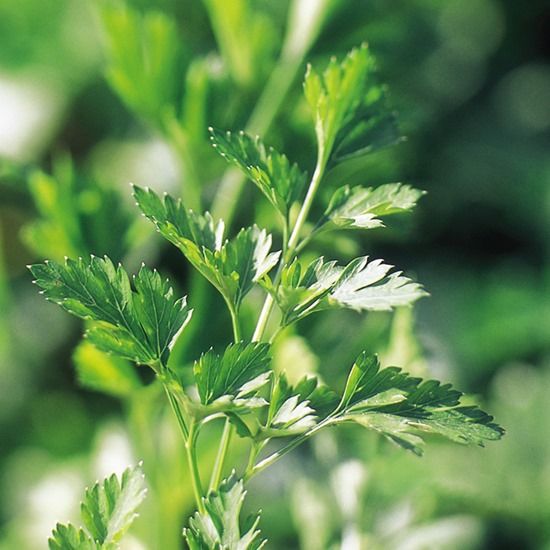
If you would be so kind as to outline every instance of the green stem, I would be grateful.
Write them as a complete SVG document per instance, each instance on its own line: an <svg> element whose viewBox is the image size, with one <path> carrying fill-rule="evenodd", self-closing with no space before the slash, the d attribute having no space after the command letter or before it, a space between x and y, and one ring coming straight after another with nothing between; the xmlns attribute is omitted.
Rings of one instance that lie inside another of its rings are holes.
<svg viewBox="0 0 550 550"><path fill-rule="evenodd" d="M330 424L334 417L331 416L312 428L302 436L298 437L274 453L267 457L251 468L247 468L244 478L247 481L254 476L273 464L313 435L318 431Z"/></svg>
<svg viewBox="0 0 550 550"><path fill-rule="evenodd" d="M203 492L196 456L196 426L193 422L190 427L189 432L189 436L185 444L186 453L190 471L193 491L197 506L198 511L202 514L206 512L202 498Z"/></svg>
<svg viewBox="0 0 550 550"><path fill-rule="evenodd" d="M286 252L279 264L273 283L275 290L278 288L284 267L291 261L300 237L300 233L311 209L313 201L322 179L326 163L323 159L324 156L321 151L318 156L318 160L305 198L295 223L286 248ZM269 317L273 308L274 303L273 294L268 294L264 302L252 339L254 341L259 341L262 337L265 331Z"/></svg>
<svg viewBox="0 0 550 550"><path fill-rule="evenodd" d="M233 332L234 342L237 343L241 341L241 331L240 324L238 316L238 312L232 304L228 304L228 308L231 316L232 326Z"/></svg>
<svg viewBox="0 0 550 550"><path fill-rule="evenodd" d="M227 418L225 422L218 452L212 473L209 486L209 491L216 490L219 486L223 471L223 467L233 433L233 426Z"/></svg>
<svg viewBox="0 0 550 550"><path fill-rule="evenodd" d="M304 58L317 36L325 18L332 6L332 0L294 0L289 10L287 30L279 61L272 72L250 117L245 129L249 133L262 135L266 133L280 108L302 64ZM215 219L224 219L227 228L231 225L242 189L245 178L237 169L230 169L224 174L212 207L212 212ZM304 6L308 8L304 13Z"/></svg>
<svg viewBox="0 0 550 550"><path fill-rule="evenodd" d="M180 409L176 399L169 389L165 383L164 387L168 400L177 420L185 442L187 442L189 438L189 431L182 413Z"/></svg>

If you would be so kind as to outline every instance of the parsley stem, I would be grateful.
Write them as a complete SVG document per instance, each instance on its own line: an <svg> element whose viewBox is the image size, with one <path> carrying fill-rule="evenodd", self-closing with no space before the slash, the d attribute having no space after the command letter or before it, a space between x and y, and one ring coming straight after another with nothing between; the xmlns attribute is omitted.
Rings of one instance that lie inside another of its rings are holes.
<svg viewBox="0 0 550 550"><path fill-rule="evenodd" d="M285 248L286 252L280 261L273 283L276 292L280 283L283 270L286 265L291 261L299 241L301 231L310 211L315 196L323 176L326 163L323 159L324 155L320 152L318 156L318 160L303 203L293 228L287 244ZM259 341L262 337L265 331L269 317L273 308L274 302L272 294L268 294L264 302L252 339L252 341Z"/></svg>
<svg viewBox="0 0 550 550"><path fill-rule="evenodd" d="M233 433L233 427L228 418L226 418L219 447L211 477L209 487L209 492L217 489L220 483L223 471L223 467Z"/></svg>
<svg viewBox="0 0 550 550"><path fill-rule="evenodd" d="M199 513L204 514L206 513L203 501L203 492L196 456L196 426L193 422L189 429L189 436L185 444L186 453L190 472L193 491Z"/></svg>

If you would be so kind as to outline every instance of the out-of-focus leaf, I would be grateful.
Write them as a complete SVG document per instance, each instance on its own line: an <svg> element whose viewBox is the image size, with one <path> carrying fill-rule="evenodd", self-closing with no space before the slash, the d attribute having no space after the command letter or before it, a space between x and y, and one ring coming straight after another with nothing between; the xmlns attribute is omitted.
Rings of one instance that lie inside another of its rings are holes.
<svg viewBox="0 0 550 550"><path fill-rule="evenodd" d="M84 387L118 397L127 397L140 387L141 383L130 363L125 359L103 352L89 342L83 341L78 344L73 354L73 359L76 369L79 382Z"/></svg>
<svg viewBox="0 0 550 550"><path fill-rule="evenodd" d="M209 550L213 549L226 550L257 550L263 547L266 541L259 538L261 533L257 528L259 521L259 515L250 516L241 527L240 518L241 509L246 493L242 480L238 480L234 473L228 478L222 482L218 491L212 492L203 500L206 512L202 513L197 512L189 521L189 527L184 530L184 536L191 550Z"/></svg>

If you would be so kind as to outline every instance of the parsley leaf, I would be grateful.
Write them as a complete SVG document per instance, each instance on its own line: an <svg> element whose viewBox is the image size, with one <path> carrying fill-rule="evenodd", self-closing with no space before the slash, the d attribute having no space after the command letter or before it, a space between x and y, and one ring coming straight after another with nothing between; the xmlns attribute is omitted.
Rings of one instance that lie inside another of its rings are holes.
<svg viewBox="0 0 550 550"><path fill-rule="evenodd" d="M321 74L308 65L304 83L304 94L313 114L321 164L325 165L329 158L334 164L355 156L365 154L394 143L400 139L395 116L386 106L386 93L384 88L375 82L375 61L365 43L361 47L355 48L339 63L335 58L331 59L326 69Z"/></svg>
<svg viewBox="0 0 550 550"><path fill-rule="evenodd" d="M129 277L121 265L115 266L109 258L91 257L90 261L67 259L64 264L49 261L29 267L47 299L56 303L74 315L97 322L86 333L91 342L100 349L131 360L154 367L160 363L165 365L173 345L190 318L192 312L187 308L186 298L176 299L167 280L163 280L156 270L152 271L143 266L133 280L136 291L132 290Z"/></svg>
<svg viewBox="0 0 550 550"><path fill-rule="evenodd" d="M266 541L259 539L260 532L257 528L259 521L259 515L249 517L241 528L240 521L240 513L246 493L242 479L238 480L234 473L221 483L218 491L212 492L203 500L206 512L202 514L198 512L189 520L189 528L184 529L184 536L191 550L208 550L212 549L225 550L257 550L263 547Z"/></svg>
<svg viewBox="0 0 550 550"><path fill-rule="evenodd" d="M134 186L134 195L141 210L157 227L161 234L181 250L194 267L219 291L231 307L238 310L243 299L255 283L270 271L278 261L279 253L270 253L271 245L271 236L256 226L242 229L234 239L223 241L224 226L222 221L215 224L210 214L200 215L186 209L181 201L166 195L163 200L151 190Z"/></svg>
<svg viewBox="0 0 550 550"><path fill-rule="evenodd" d="M252 180L266 197L285 219L288 219L290 207L300 198L306 181L306 173L300 170L297 164L291 164L285 155L279 153L272 148L267 149L259 137L253 138L245 133L222 132L210 127L211 140L215 148L222 156L238 166L244 174Z"/></svg>
<svg viewBox="0 0 550 550"><path fill-rule="evenodd" d="M49 541L49 549L54 550L114 550L118 548L119 541L137 516L136 510L146 496L146 488L140 466L124 470L120 479L114 474L86 491L85 497L81 505L81 516L87 531L75 528L72 524L65 525L57 524Z"/></svg>

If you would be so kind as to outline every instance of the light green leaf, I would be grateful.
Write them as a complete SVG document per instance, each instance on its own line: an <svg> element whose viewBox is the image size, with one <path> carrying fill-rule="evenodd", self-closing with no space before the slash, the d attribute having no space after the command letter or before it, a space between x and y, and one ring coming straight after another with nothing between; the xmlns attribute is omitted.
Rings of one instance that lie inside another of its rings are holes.
<svg viewBox="0 0 550 550"><path fill-rule="evenodd" d="M103 259L93 257L88 261L67 259L63 265L52 262L30 266L31 271L47 299L56 303L74 315L98 322L86 332L90 341L100 349L155 368L159 363L166 364L174 342L189 320L191 313L187 306L185 298L176 299L168 282L162 279L156 271L151 271L143 266L134 278L135 291L132 290L129 277L120 264L117 268L107 257Z"/></svg>
<svg viewBox="0 0 550 550"><path fill-rule="evenodd" d="M126 104L139 116L157 125L161 125L165 115L174 110L177 97L178 87L182 81L185 70L184 58L181 46L182 42L175 21L171 18L159 11L149 9L141 12L131 7L124 2L113 2L107 1L100 4L100 11L107 54L106 77L111 86Z"/></svg>
<svg viewBox="0 0 550 550"><path fill-rule="evenodd" d="M260 428L259 438L268 438L298 435L307 431L317 424L318 420L324 418L336 405L338 399L335 393L327 387L320 384L316 377L307 376L302 379L293 388L288 382L283 372L273 384L269 402L268 414L266 424Z"/></svg>
<svg viewBox="0 0 550 550"><path fill-rule="evenodd" d="M241 342L236 344L229 344L222 355L216 354L212 349L202 355L194 366L194 374L201 402L204 405L211 405L219 399L225 400L229 399L237 401L253 397L257 392L267 381L269 373L270 355L270 345L263 343L247 343Z"/></svg>
<svg viewBox="0 0 550 550"><path fill-rule="evenodd" d="M443 384L434 380L428 380L412 377L395 367L381 369L378 358L363 353L356 361L351 370L340 404L331 417L330 423L336 423L352 421L382 434L393 441L417 454L421 454L423 441L421 437L422 432L436 433L458 443L483 445L485 441L501 439L503 432L502 428L492 422L493 418L477 407L459 405L462 393L452 388L450 384Z"/></svg>
<svg viewBox="0 0 550 550"><path fill-rule="evenodd" d="M243 173L251 179L279 212L286 218L293 203L300 199L306 180L306 173L301 171L297 164L290 164L286 156L271 148L267 149L259 137L253 138L243 132L235 133L223 132L210 128L211 139L214 147L224 157L239 167Z"/></svg>
<svg viewBox="0 0 550 550"><path fill-rule="evenodd" d="M131 395L133 391L141 387L141 383L130 363L124 359L101 351L89 342L81 341L76 348L73 354L73 361L75 365L79 382L83 386L90 389L123 398Z"/></svg>
<svg viewBox="0 0 550 550"><path fill-rule="evenodd" d="M390 272L393 266L386 264L381 260L368 261L368 255L354 260L343 269L340 276L329 294L328 301L331 306L346 307L361 311L367 310L380 311L389 310L398 306L409 305L427 294L419 284L404 276L399 272Z"/></svg>
<svg viewBox="0 0 550 550"><path fill-rule="evenodd" d="M382 217L411 210L424 192L400 183L393 183L380 186L376 188L358 186L351 188L347 186L341 187L334 193L324 214L318 225L322 227L331 224L336 227L368 229L383 226Z"/></svg>
<svg viewBox="0 0 550 550"><path fill-rule="evenodd" d="M140 467L127 468L120 479L114 474L100 483L96 483L92 488L87 490L81 506L81 515L86 527L94 539L105 548L115 547L137 516L136 510L146 496L147 490L145 486L144 477Z"/></svg>
<svg viewBox="0 0 550 550"><path fill-rule="evenodd" d="M333 57L324 72L320 74L309 65L305 78L304 85L305 97L313 113L320 160L323 166L330 159L335 163L354 156L365 154L398 141L399 133L394 115L386 106L385 89L375 82L375 61L366 44L354 49L340 63Z"/></svg>
<svg viewBox="0 0 550 550"><path fill-rule="evenodd" d="M284 269L280 285L277 291L266 284L268 291L272 292L283 315L282 325L287 325L305 317L313 312L332 307L344 307L359 310L389 310L396 306L409 305L426 294L420 285L403 276L398 272L389 273L392 268L381 260L368 261L368 256L353 259L346 267L338 266L335 261L326 262L322 257L310 263L303 273L301 266L297 261Z"/></svg>
<svg viewBox="0 0 550 550"><path fill-rule="evenodd" d="M118 550L120 540L137 516L136 510L146 496L146 488L141 467L126 468L120 479L114 474L101 483L97 483L91 488L86 490L85 496L81 506L81 514L82 520L87 530L79 529L70 524L65 525L57 524L48 542L50 550Z"/></svg>
<svg viewBox="0 0 550 550"><path fill-rule="evenodd" d="M58 523L52 533L52 535L48 541L49 550L99 550L99 546L81 529L78 529L71 524L63 525Z"/></svg>
<svg viewBox="0 0 550 550"><path fill-rule="evenodd" d="M212 492L203 500L206 512L202 514L198 512L189 520L189 528L184 529L184 536L191 550L257 550L263 547L266 541L259 538L261 533L257 528L259 521L259 515L251 516L245 521L242 527L240 523L240 514L243 502L246 494L242 480L238 480L233 472L230 478L222 482L218 491Z"/></svg>
<svg viewBox="0 0 550 550"><path fill-rule="evenodd" d="M241 230L234 239L223 242L224 225L220 220L216 225L208 212L203 216L186 209L180 201L176 201L167 194L162 201L153 191L134 186L134 195L141 210L157 227L161 234L178 247L197 270L214 285L230 305L238 311L243 298L258 281L271 270L278 261L279 253L270 253L271 245L271 236L256 226Z"/></svg>

